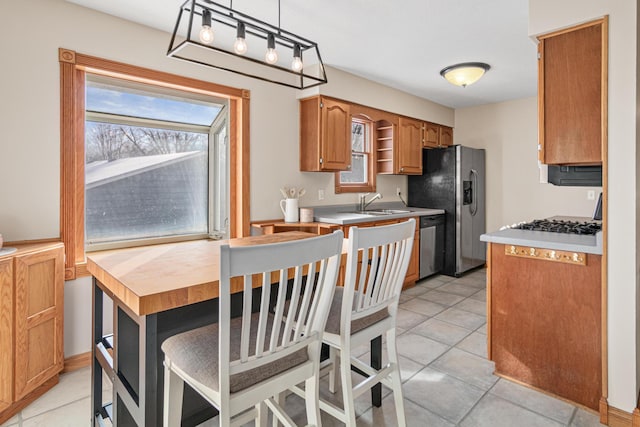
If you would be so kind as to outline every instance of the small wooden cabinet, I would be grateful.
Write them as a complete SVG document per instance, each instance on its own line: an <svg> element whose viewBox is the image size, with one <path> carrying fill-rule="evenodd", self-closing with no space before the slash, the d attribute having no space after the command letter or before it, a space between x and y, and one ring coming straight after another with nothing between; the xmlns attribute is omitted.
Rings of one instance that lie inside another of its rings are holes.
<svg viewBox="0 0 640 427"><path fill-rule="evenodd" d="M425 122L423 126L423 148L436 148L440 146L440 126L433 123Z"/></svg>
<svg viewBox="0 0 640 427"><path fill-rule="evenodd" d="M397 168L396 173L400 174L415 175L422 175L422 122L417 120L404 117L400 117L398 123L397 158Z"/></svg>
<svg viewBox="0 0 640 427"><path fill-rule="evenodd" d="M311 98L300 100L300 171L335 171L348 170L351 163L351 123L350 104L326 97L319 96Z"/></svg>
<svg viewBox="0 0 640 427"><path fill-rule="evenodd" d="M539 109L539 159L543 164L578 165L596 165L602 163L602 145L606 141L607 99L607 18L602 19L538 37L539 75L538 95Z"/></svg>
<svg viewBox="0 0 640 427"><path fill-rule="evenodd" d="M424 148L439 148L453 145L453 129L450 127L427 122L424 122L423 127L423 139L422 143Z"/></svg>
<svg viewBox="0 0 640 427"><path fill-rule="evenodd" d="M64 248L62 243L19 244L17 252L0 259L0 425L57 383L57 377L63 366L63 348Z"/></svg>
<svg viewBox="0 0 640 427"><path fill-rule="evenodd" d="M453 144L453 128L445 126L440 125L439 128L439 146L442 147L452 146Z"/></svg>

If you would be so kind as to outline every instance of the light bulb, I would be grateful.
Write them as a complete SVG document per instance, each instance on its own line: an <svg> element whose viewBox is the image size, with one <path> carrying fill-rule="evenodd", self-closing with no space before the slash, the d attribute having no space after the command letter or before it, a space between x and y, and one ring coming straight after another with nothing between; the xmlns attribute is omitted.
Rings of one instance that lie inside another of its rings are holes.
<svg viewBox="0 0 640 427"><path fill-rule="evenodd" d="M248 49L248 47L246 42L244 38L237 38L234 44L234 50L237 54L242 55L246 53Z"/></svg>
<svg viewBox="0 0 640 427"><path fill-rule="evenodd" d="M202 43L209 44L213 42L214 37L214 33L211 27L211 11L205 8L202 13L202 25L201 29L199 33L199 38Z"/></svg>
<svg viewBox="0 0 640 427"><path fill-rule="evenodd" d="M300 72L301 71L303 67L303 63L300 57L294 57L294 58L291 65L292 70L296 72Z"/></svg>
<svg viewBox="0 0 640 427"><path fill-rule="evenodd" d="M236 54L241 55L245 54L247 52L248 48L245 38L246 34L245 33L245 26L243 22L238 21L237 28L237 36L236 40L234 44L234 50Z"/></svg>
<svg viewBox="0 0 640 427"><path fill-rule="evenodd" d="M211 27L209 26L203 26L200 31L199 34L199 38L201 42L207 44L211 44L213 41L214 37L214 33Z"/></svg>
<svg viewBox="0 0 640 427"><path fill-rule="evenodd" d="M269 48L265 56L265 61L270 64L275 64L278 60L278 55L275 49L271 48Z"/></svg>
<svg viewBox="0 0 640 427"><path fill-rule="evenodd" d="M278 55L275 49L275 37L273 34L269 34L267 40L267 44L268 48L265 57L265 61L269 64L275 64L278 60Z"/></svg>
<svg viewBox="0 0 640 427"><path fill-rule="evenodd" d="M301 50L300 45L296 44L295 46L294 44L293 55L293 60L291 66L292 70L295 72L300 72L303 68L303 64L301 56Z"/></svg>

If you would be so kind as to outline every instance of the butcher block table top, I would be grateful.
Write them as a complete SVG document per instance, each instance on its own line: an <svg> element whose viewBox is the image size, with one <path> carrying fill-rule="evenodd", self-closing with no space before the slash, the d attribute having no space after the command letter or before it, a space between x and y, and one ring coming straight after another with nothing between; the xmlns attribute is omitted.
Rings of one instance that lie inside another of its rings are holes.
<svg viewBox="0 0 640 427"><path fill-rule="evenodd" d="M317 236L306 232L293 231L268 235L254 236L225 240L201 240L95 252L87 256L87 270L99 281L104 292L111 297L122 302L137 315L146 315L219 297L219 265L220 247L224 244L228 244L232 247L265 244L297 240ZM232 292L239 292L241 288L232 286Z"/></svg>

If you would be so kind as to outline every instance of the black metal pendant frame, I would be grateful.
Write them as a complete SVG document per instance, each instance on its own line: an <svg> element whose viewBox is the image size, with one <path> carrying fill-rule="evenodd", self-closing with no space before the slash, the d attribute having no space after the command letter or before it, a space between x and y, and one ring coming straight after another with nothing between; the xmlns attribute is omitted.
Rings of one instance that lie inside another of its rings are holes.
<svg viewBox="0 0 640 427"><path fill-rule="evenodd" d="M273 83L297 89L306 89L327 83L326 72L316 43L292 33L210 0L186 0L181 6L168 49L167 56ZM258 39L263 39L265 48L269 35L274 35L276 47L291 53L283 58L292 58L299 51L307 59L315 59L313 66L304 68L298 72L279 64L270 64L263 60L249 56L235 53L232 46L224 47L201 43L198 37L197 30L204 11L210 11L213 26L230 29L235 32L239 23L244 23L246 34ZM180 35L181 27L187 23L186 35ZM253 70L248 66L250 62L259 66Z"/></svg>

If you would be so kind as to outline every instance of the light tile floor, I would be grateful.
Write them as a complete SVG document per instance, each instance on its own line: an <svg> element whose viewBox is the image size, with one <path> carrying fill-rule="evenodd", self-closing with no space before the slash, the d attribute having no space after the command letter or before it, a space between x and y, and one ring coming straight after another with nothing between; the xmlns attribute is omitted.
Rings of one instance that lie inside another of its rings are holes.
<svg viewBox="0 0 640 427"><path fill-rule="evenodd" d="M398 318L398 344L402 374L406 416L409 426L462 427L562 426L581 427L600 426L597 415L565 402L497 377L493 373L493 364L486 359L486 313L485 270L477 270L458 278L438 276L424 280L402 294ZM88 367L80 370L62 375L57 386L0 427L65 427L90 426L90 372ZM372 408L368 392L356 400L357 426L392 426L396 424L395 409L390 391L385 388L382 408ZM291 394L287 399L287 411L300 425L306 421L303 400ZM339 399L341 394L333 396L328 392L328 380L323 378L321 392L324 398ZM331 427L343 425L323 412L323 425ZM356 349L355 355L365 361L369 359L368 347ZM217 426L217 418L200 425L204 427Z"/></svg>

